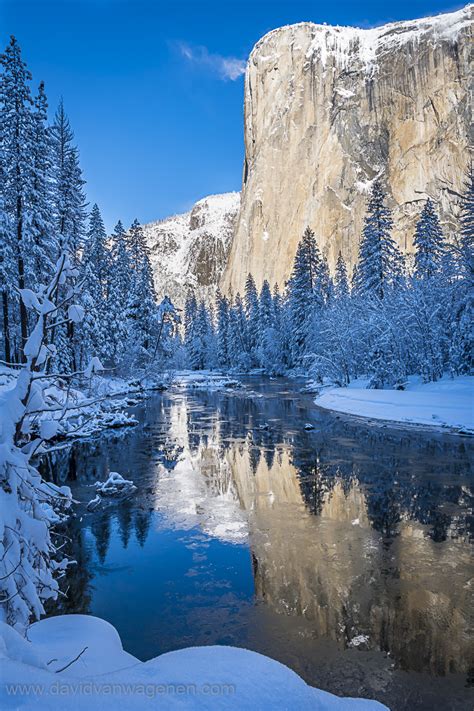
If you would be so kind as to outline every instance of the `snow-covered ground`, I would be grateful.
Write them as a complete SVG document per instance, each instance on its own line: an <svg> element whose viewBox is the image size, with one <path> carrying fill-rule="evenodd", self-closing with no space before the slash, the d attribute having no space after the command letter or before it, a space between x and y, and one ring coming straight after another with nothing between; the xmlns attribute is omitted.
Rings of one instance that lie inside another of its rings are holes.
<svg viewBox="0 0 474 711"><path fill-rule="evenodd" d="M361 417L404 424L430 426L465 433L474 433L474 376L460 376L455 378L446 377L436 382L424 384L417 377L410 377L406 390L382 390L366 389L367 381L363 380L354 381L348 388L329 388L314 400L319 407Z"/></svg>
<svg viewBox="0 0 474 711"><path fill-rule="evenodd" d="M293 709L317 711L382 711L387 708L378 702L362 699L343 699L309 686L295 673L285 666L267 657L247 650L222 646L196 647L168 653L143 663L123 650L118 633L109 623L92 616L66 615L43 620L31 626L28 641L6 624L0 622L0 707L6 711L24 709L73 711L107 709L132 711L151 708L180 709L250 710L255 711Z"/></svg>

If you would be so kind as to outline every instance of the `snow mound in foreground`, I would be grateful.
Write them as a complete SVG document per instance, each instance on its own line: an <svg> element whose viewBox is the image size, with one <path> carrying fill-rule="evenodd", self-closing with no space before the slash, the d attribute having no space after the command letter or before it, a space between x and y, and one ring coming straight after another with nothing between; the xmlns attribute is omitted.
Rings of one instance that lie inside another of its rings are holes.
<svg viewBox="0 0 474 711"><path fill-rule="evenodd" d="M30 642L23 639L15 630L4 623L0 623L0 654L1 664L0 705L2 709L34 708L39 710L90 711L104 709L131 711L148 708L180 709L252 710L265 709L295 709L317 711L386 711L386 707L376 702L363 699L343 699L309 686L295 673L283 665L262 655L242 649L217 646L190 648L168 653L144 663L124 651L117 631L108 623L92 616L67 615L46 619L34 624L29 631Z"/></svg>

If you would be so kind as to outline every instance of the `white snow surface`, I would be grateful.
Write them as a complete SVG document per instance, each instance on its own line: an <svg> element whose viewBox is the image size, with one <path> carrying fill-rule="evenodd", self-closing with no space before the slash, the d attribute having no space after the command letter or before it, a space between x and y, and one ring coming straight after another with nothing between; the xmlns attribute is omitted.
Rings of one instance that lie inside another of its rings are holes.
<svg viewBox="0 0 474 711"><path fill-rule="evenodd" d="M290 30L294 31L300 27L310 29L313 37L305 58L310 61L320 61L324 68L332 58L336 67L347 68L357 61L370 74L376 70L378 57L408 43L416 44L427 35L432 35L434 41L454 42L460 31L471 25L474 5L470 3L458 11L420 19L396 22L369 29L343 26L335 26L305 22L278 28L268 33L257 42L250 56L249 63L254 59L264 62L277 59L272 52L271 44L276 34Z"/></svg>
<svg viewBox="0 0 474 711"><path fill-rule="evenodd" d="M0 707L6 711L35 708L39 711L93 711L97 710L132 711L155 708L187 710L192 709L255 711L293 709L317 711L386 711L387 707L375 701L341 698L309 686L295 673L285 666L265 656L243 649L221 646L195 647L168 653L143 663L123 650L119 635L109 623L92 616L66 615L43 620L30 626L28 642L6 623L0 623L0 656L1 664Z"/></svg>
<svg viewBox="0 0 474 711"><path fill-rule="evenodd" d="M384 390L366 389L367 381L361 380L355 381L347 388L331 388L323 392L314 402L320 407L347 414L405 424L447 428L451 430L474 433L474 376L459 376L455 378L446 377L436 382L423 384L418 377L409 377L406 390Z"/></svg>

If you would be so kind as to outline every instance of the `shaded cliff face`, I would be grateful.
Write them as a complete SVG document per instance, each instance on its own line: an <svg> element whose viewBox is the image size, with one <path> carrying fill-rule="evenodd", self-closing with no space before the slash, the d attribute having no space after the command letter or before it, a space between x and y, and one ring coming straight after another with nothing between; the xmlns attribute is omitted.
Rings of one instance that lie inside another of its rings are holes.
<svg viewBox="0 0 474 711"><path fill-rule="evenodd" d="M207 302L214 296L228 257L240 201L240 193L228 193L206 197L197 202L189 212L142 226L150 252L156 290L159 301L167 294L179 308L183 306L188 289L192 288L198 298L204 298Z"/></svg>
<svg viewBox="0 0 474 711"><path fill-rule="evenodd" d="M381 176L386 184L395 221L394 237L405 250L411 248L415 219L428 195L437 201L448 233L455 228L447 213L461 187L467 165L472 105L472 4L459 12L367 30L303 23L274 30L259 41L249 57L245 86L245 159L241 210L223 282L224 289L242 290L247 272L252 272L259 283L265 278L282 285L289 275L298 242L307 224L312 227L332 267L340 250L351 266L356 262L368 191L375 177Z"/></svg>

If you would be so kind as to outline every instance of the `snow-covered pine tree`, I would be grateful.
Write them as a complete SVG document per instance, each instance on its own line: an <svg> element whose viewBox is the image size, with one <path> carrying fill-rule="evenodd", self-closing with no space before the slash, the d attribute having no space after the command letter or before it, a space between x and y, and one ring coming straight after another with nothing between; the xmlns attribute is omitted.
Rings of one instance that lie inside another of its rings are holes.
<svg viewBox="0 0 474 711"><path fill-rule="evenodd" d="M323 269L323 264L313 231L307 227L298 246L294 262L292 274L287 286L288 296L288 305L292 327L291 348L292 357L294 364L300 364L307 350L310 326L316 308L321 307L324 303L321 277Z"/></svg>
<svg viewBox="0 0 474 711"><path fill-rule="evenodd" d="M78 266L85 236L86 206L82 173L79 163L79 154L74 142L74 135L61 100L56 112L53 123L49 130L52 154L53 208L58 254L67 243L69 258ZM84 351L84 345L77 336L75 323L69 322L55 328L51 336L57 351L56 367L63 372L77 371L77 363Z"/></svg>
<svg viewBox="0 0 474 711"><path fill-rule="evenodd" d="M330 274L329 264L326 256L322 256L321 261L319 274L317 275L316 286L316 292L320 294L324 305L328 305L334 296L334 284Z"/></svg>
<svg viewBox="0 0 474 711"><path fill-rule="evenodd" d="M462 266L464 274L471 282L474 278L474 164L471 165L466 181L463 196L461 202L460 225L460 234L458 242L458 248L460 253Z"/></svg>
<svg viewBox="0 0 474 711"><path fill-rule="evenodd" d="M50 129L50 137L52 149L52 168L54 184L54 208L57 236L60 250L65 243L69 244L70 257L77 262L84 242L86 218L86 203L84 189L84 181L79 163L79 154L74 142L74 135L62 101L61 101L56 112L53 123Z"/></svg>
<svg viewBox="0 0 474 711"><path fill-rule="evenodd" d="M95 203L90 214L89 226L83 252L82 267L84 283L83 288L83 299L86 310L86 316L82 324L83 336L81 345L82 353L81 363L86 362L92 356L98 356L103 362L109 359L110 353L108 339L110 332L108 301L108 292L110 272L110 254L106 245L107 237L105 227L98 207Z"/></svg>
<svg viewBox="0 0 474 711"><path fill-rule="evenodd" d="M458 276L462 278L453 280L451 289L453 293L452 300L450 326L451 335L449 353L449 368L454 374L467 373L472 373L474 365L473 352L473 332L472 327L474 308L474 179L473 164L471 164L461 202L460 223L460 232L454 246L454 251L459 268Z"/></svg>
<svg viewBox="0 0 474 711"><path fill-rule="evenodd" d="M259 298L258 349L259 364L269 373L277 373L281 372L282 364L280 335L275 311L275 307L268 281L264 280Z"/></svg>
<svg viewBox="0 0 474 711"><path fill-rule="evenodd" d="M235 297L234 302L229 312L229 357L231 366L244 370L249 370L252 366L252 361L250 353L247 332L247 322L244 303L238 292Z"/></svg>
<svg viewBox="0 0 474 711"><path fill-rule="evenodd" d="M4 206L3 194L0 187L0 284L2 301L2 313L1 322L2 326L1 335L4 356L5 362L10 363L12 359L11 336L11 320L10 307L14 284L15 265L14 256L14 251L12 241L12 233ZM3 173L3 166L0 160L0 186L4 184L2 177Z"/></svg>
<svg viewBox="0 0 474 711"><path fill-rule="evenodd" d="M17 289L23 289L32 283L34 260L34 245L32 237L32 209L34 165L34 129L32 109L33 103L30 90L31 75L21 55L21 50L16 38L12 36L6 50L0 57L0 64L2 71L0 79L0 158L2 162L2 183L3 205L8 217L9 241L14 248L15 262L15 273L11 275ZM21 299L16 298L20 333L20 337L17 341L17 352L15 358L22 357L23 349L28 337L28 316L26 307Z"/></svg>
<svg viewBox="0 0 474 711"><path fill-rule="evenodd" d="M164 365L172 361L181 345L181 340L179 336L179 325L181 321L179 314L169 297L165 296L157 308L157 330L156 341L153 348L152 362L156 364L157 361Z"/></svg>
<svg viewBox="0 0 474 711"><path fill-rule="evenodd" d="M47 101L43 82L41 82L34 102L33 121L33 163L32 204L31 208L32 216L33 268L33 285L35 289L39 284L48 282L54 271L58 253L58 247L55 232L54 215L52 161L52 152L50 136L47 126Z"/></svg>
<svg viewBox="0 0 474 711"><path fill-rule="evenodd" d="M98 280L101 285L104 300L106 300L110 278L111 264L111 256L107 246L107 235L104 224L98 205L94 204L91 211L89 221L89 226L86 240L85 240L82 260L83 266L92 265Z"/></svg>
<svg viewBox="0 0 474 711"><path fill-rule="evenodd" d="M245 311L247 322L247 335L250 354L253 361L253 365L257 365L258 361L259 329L259 300L256 285L253 276L249 273L246 280L245 289Z"/></svg>
<svg viewBox="0 0 474 711"><path fill-rule="evenodd" d="M198 334L197 323L198 307L196 298L194 292L189 289L186 298L184 313L184 344L189 366L193 369L199 369L201 362L201 344Z"/></svg>
<svg viewBox="0 0 474 711"><path fill-rule="evenodd" d="M229 300L218 290L216 297L216 327L217 349L217 360L219 367L226 368L230 366L229 351Z"/></svg>
<svg viewBox="0 0 474 711"><path fill-rule="evenodd" d="M375 296L382 299L388 289L401 275L403 270L401 254L391 235L391 231L393 223L390 210L386 205L386 197L380 181L376 180L373 185L368 204L360 246L359 259L357 270L357 287L360 292Z"/></svg>
<svg viewBox="0 0 474 711"><path fill-rule="evenodd" d="M443 259L446 249L444 238L436 211L433 202L428 198L423 208L416 226L413 243L415 247L415 275L419 278L431 278L440 272L442 267Z"/></svg>
<svg viewBox="0 0 474 711"><path fill-rule="evenodd" d="M272 363L274 372L278 374L283 374L290 361L290 340L289 315L289 311L286 307L286 303L281 294L277 283L275 283L272 294L275 340L274 346L273 361Z"/></svg>
<svg viewBox="0 0 474 711"><path fill-rule="evenodd" d="M131 344L135 345L137 360L146 361L150 355L149 350L153 342L153 332L156 325L157 309L153 275L149 253L142 227L136 218L130 228L128 235L128 246L131 263L131 276L130 295L128 312L131 323L131 333L132 339Z"/></svg>
<svg viewBox="0 0 474 711"><path fill-rule="evenodd" d="M110 267L107 304L109 325L110 329L108 336L109 352L110 360L115 367L119 364L127 346L128 330L128 304L131 281L131 262L127 244L127 240L124 228L119 219L112 235L112 245L110 257Z"/></svg>
<svg viewBox="0 0 474 711"><path fill-rule="evenodd" d="M347 297L349 293L349 284L346 264L341 252L339 252L336 264L334 284L335 296L339 299Z"/></svg>
<svg viewBox="0 0 474 711"><path fill-rule="evenodd" d="M263 282L259 298L259 327L260 333L267 328L271 327L274 322L274 316L273 301L269 283L266 279Z"/></svg>
<svg viewBox="0 0 474 711"><path fill-rule="evenodd" d="M199 347L200 361L199 368L204 369L214 368L217 364L217 347L213 325L212 313L207 308L203 299L199 303L196 321L196 335L199 340Z"/></svg>

